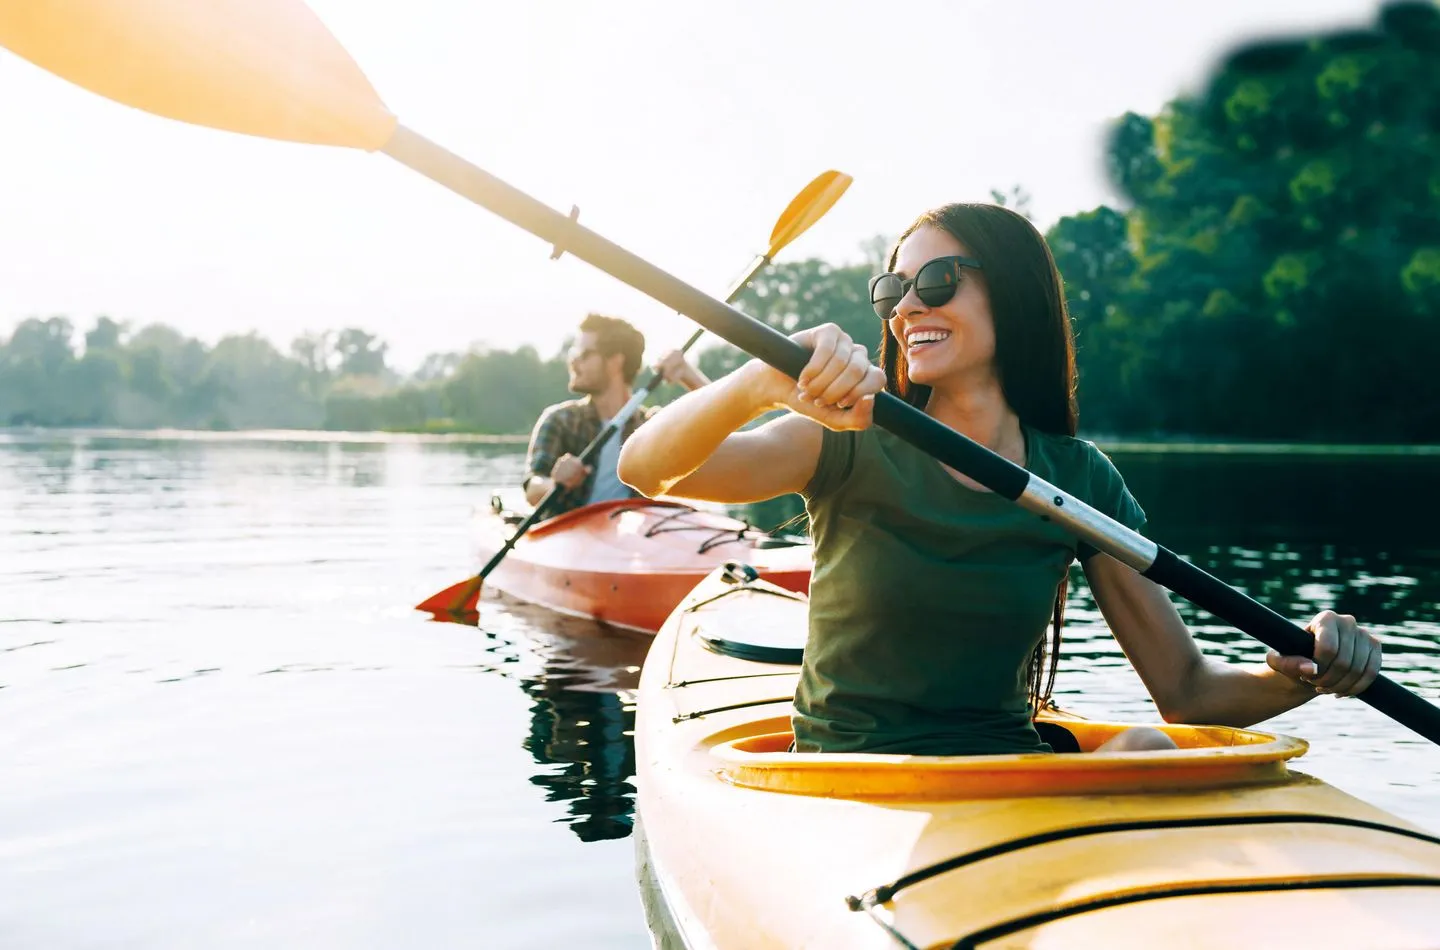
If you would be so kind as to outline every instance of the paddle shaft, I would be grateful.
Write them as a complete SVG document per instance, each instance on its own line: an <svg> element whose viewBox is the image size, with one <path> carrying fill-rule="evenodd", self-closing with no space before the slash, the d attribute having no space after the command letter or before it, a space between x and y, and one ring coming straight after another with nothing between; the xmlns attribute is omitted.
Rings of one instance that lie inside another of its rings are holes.
<svg viewBox="0 0 1440 950"><path fill-rule="evenodd" d="M1309 633L1199 568L884 391L875 398L875 423L1004 497L1061 525L1073 534L1285 655L1313 656L1314 638ZM811 355L806 349L774 329L709 296L579 224L456 155L401 125L380 151L553 245L556 256L568 252L683 314L743 350L792 377L798 377ZM1433 742L1440 744L1440 709L1381 675L1359 698Z"/></svg>

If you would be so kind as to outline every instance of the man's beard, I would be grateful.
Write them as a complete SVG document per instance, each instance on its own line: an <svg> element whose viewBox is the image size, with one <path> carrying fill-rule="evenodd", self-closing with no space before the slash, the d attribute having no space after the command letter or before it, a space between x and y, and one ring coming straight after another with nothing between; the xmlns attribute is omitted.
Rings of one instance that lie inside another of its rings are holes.
<svg viewBox="0 0 1440 950"><path fill-rule="evenodd" d="M570 392L579 395L595 395L603 391L603 387L580 378L569 383L568 387Z"/></svg>

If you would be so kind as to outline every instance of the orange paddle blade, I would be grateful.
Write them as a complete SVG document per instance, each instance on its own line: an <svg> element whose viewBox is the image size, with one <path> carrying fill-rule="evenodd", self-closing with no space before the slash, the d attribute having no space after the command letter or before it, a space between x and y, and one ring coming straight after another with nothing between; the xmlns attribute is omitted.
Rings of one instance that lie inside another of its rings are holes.
<svg viewBox="0 0 1440 950"><path fill-rule="evenodd" d="M478 602L481 590L481 585L475 585L473 577L457 583L435 594L418 604L415 609L432 615L432 619L437 621L461 623L473 626L478 626Z"/></svg>
<svg viewBox="0 0 1440 950"><path fill-rule="evenodd" d="M358 66L312 11L301 0L3 0L0 4L0 45L46 70L102 96L166 118L273 139L376 150L388 141L397 123Z"/></svg>
<svg viewBox="0 0 1440 950"><path fill-rule="evenodd" d="M853 180L848 174L832 170L823 173L810 182L802 192L795 197L777 222L771 236L767 257L772 257L825 215L849 187Z"/></svg>

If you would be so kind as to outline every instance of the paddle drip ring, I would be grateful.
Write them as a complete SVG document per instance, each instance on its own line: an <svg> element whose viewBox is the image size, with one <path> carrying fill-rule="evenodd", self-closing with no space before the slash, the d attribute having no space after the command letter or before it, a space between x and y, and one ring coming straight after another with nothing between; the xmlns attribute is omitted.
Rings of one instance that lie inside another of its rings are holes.
<svg viewBox="0 0 1440 950"><path fill-rule="evenodd" d="M558 260L565 252L567 248L563 245L561 241L557 240L552 246L551 260ZM568 218L572 224L578 222L579 209L577 205L572 205Z"/></svg>

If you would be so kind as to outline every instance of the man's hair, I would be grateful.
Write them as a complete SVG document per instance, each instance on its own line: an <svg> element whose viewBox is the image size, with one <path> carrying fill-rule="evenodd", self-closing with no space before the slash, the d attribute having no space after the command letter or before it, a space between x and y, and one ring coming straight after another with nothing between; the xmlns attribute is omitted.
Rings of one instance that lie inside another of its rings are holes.
<svg viewBox="0 0 1440 950"><path fill-rule="evenodd" d="M603 358L619 354L624 356L622 372L627 385L633 382L641 367L645 343L642 333L625 320L590 312L579 325L579 331L591 333L595 336L597 348Z"/></svg>

